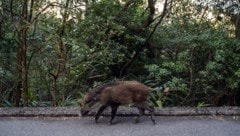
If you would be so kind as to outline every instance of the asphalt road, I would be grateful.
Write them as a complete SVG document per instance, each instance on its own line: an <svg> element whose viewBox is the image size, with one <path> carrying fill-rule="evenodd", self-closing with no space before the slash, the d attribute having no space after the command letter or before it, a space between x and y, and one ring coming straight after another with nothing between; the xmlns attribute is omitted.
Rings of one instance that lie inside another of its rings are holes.
<svg viewBox="0 0 240 136"><path fill-rule="evenodd" d="M240 136L240 117L225 117L221 116L209 117L202 116L198 117L177 117L169 116L165 117L161 116L156 118L156 125L153 125L149 117L142 117L140 123L136 124L133 123L133 117L121 117L117 116L115 119L114 124L110 126L108 123L109 117L104 117L100 119L98 124L95 123L92 117L67 117L69 118L61 117L48 118L34 117L27 117L23 118L11 117L4 117L0 118L0 136Z"/></svg>

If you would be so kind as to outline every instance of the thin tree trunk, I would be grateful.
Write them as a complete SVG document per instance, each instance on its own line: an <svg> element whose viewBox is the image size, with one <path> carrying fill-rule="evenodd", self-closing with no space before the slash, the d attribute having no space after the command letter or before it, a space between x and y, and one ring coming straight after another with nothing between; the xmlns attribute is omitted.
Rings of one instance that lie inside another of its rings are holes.
<svg viewBox="0 0 240 136"><path fill-rule="evenodd" d="M57 95L58 91L57 82L61 68L62 63L63 59L63 44L61 40L62 39L58 39L60 40L58 44L58 52L57 57L58 55L57 61L57 65L54 71L54 73L51 73L49 69L49 74L53 77L52 80L52 90L51 92L53 100L53 104L56 108L57 104L57 97L58 93Z"/></svg>
<svg viewBox="0 0 240 136"><path fill-rule="evenodd" d="M239 12L236 16L236 20L235 25L236 28L235 33L237 39L240 40L240 14Z"/></svg>
<svg viewBox="0 0 240 136"><path fill-rule="evenodd" d="M52 93L53 104L55 108L57 105L57 77L53 76L53 79L52 90L51 94Z"/></svg>
<svg viewBox="0 0 240 136"><path fill-rule="evenodd" d="M23 93L23 97L24 103L23 101L24 107L28 106L28 75L27 58L27 33L28 29L26 21L27 23L28 19L28 0L24 0L22 11L22 16L20 24L21 28L20 33L20 38L21 58L22 77Z"/></svg>
<svg viewBox="0 0 240 136"><path fill-rule="evenodd" d="M22 60L21 53L22 55L21 51L22 52L20 47L18 48L17 57L17 69L18 73L17 78L17 83L16 90L14 89L12 97L13 97L15 105L18 107L20 106L20 102L22 91L22 71L21 64Z"/></svg>
<svg viewBox="0 0 240 136"><path fill-rule="evenodd" d="M22 33L22 39L23 37L21 45L22 47L22 55L21 53L22 59L22 80L23 90L24 106L25 108L28 104L28 74L27 59L27 55L26 57L27 51L27 45L26 41L27 35L27 30L24 30Z"/></svg>
<svg viewBox="0 0 240 136"><path fill-rule="evenodd" d="M59 52L61 55L62 62L63 68L62 75L65 80L66 78L66 55L64 45L62 41L62 37L64 34L65 29L66 21L69 16L68 10L70 2L70 0L67 0L65 5L65 9L63 17L62 27L59 35L60 37L59 42L61 43L59 43L61 47L59 47ZM64 104L65 100L65 92L66 86L67 85L63 84L62 93L61 92L62 97L62 101Z"/></svg>

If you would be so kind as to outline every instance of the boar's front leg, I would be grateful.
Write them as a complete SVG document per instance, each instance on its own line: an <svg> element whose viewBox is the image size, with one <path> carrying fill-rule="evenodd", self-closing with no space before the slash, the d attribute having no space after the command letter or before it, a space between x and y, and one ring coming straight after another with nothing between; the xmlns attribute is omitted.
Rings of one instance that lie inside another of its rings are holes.
<svg viewBox="0 0 240 136"><path fill-rule="evenodd" d="M107 105L102 105L99 109L96 115L95 116L95 122L98 123L98 121L100 114L109 106Z"/></svg>
<svg viewBox="0 0 240 136"><path fill-rule="evenodd" d="M112 122L116 114L117 110L119 106L119 104L113 104L111 105L110 105L112 110L111 113L111 120L109 122L110 125L112 125Z"/></svg>

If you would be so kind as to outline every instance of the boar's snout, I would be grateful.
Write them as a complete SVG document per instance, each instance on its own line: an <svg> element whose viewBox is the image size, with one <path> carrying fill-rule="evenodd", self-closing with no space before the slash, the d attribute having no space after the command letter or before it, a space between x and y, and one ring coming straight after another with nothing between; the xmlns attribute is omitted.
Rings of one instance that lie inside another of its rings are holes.
<svg viewBox="0 0 240 136"><path fill-rule="evenodd" d="M85 112L81 112L82 116L86 116L89 112L90 111L83 111Z"/></svg>
<svg viewBox="0 0 240 136"><path fill-rule="evenodd" d="M81 109L81 116L86 116L89 112L89 110L87 110Z"/></svg>

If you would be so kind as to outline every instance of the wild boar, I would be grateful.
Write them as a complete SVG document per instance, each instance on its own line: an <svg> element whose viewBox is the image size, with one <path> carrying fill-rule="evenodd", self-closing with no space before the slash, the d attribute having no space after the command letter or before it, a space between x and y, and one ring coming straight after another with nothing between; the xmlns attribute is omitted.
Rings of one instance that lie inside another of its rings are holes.
<svg viewBox="0 0 240 136"><path fill-rule="evenodd" d="M118 81L111 83L105 84L89 91L85 96L83 102L83 106L81 110L82 117L83 116L84 116L98 103L102 104L95 116L95 121L97 124L100 115L106 108L110 106L111 108L111 118L109 122L111 124L116 114L118 107L121 105L133 104L137 107L139 111L139 115L138 115L135 120L136 124L138 122L140 117L143 115L145 110L149 110L153 124L155 124L154 113L154 107L147 104L147 98L152 89L152 88L148 87L141 83L136 81Z"/></svg>

